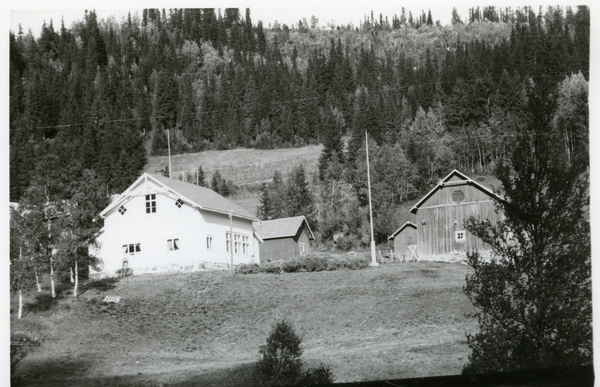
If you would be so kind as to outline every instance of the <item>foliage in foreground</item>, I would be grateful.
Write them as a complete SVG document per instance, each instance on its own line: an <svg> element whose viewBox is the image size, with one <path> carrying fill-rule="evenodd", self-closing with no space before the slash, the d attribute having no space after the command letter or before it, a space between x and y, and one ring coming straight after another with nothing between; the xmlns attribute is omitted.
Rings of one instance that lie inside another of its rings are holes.
<svg viewBox="0 0 600 387"><path fill-rule="evenodd" d="M318 368L309 368L302 376L302 361L300 357L303 351L301 347L301 339L296 333L291 323L285 319L281 319L274 323L270 334L266 341L266 344L259 347L259 352L262 356L257 365L258 376L260 380L261 385L279 386L284 385L318 385L325 386L333 384L333 376L329 368L321 364Z"/></svg>
<svg viewBox="0 0 600 387"><path fill-rule="evenodd" d="M506 201L498 203L506 218L493 226L490 222L471 218L467 223L468 230L492 246L495 254L492 262L481 259L477 252L469 254L468 261L474 272L466 277L465 293L478 311L479 333L467 336L471 354L464 373L483 373L559 367L575 367L592 362L591 263L590 228L585 209L589 206L588 157L587 139L574 137L571 150L557 144L555 138L561 128L554 125L555 101L551 96L553 92L537 86L529 92L529 113L526 133L517 141L511 159L498 165L497 174L504 187ZM570 124L587 127L587 111L583 110Z"/></svg>
<svg viewBox="0 0 600 387"><path fill-rule="evenodd" d="M312 272L325 271L330 271L346 269L353 270L362 269L368 267L370 262L369 258L362 256L353 256L342 257L309 255L305 257L295 257L283 261L258 264L241 264L236 267L236 273L243 274L273 273L277 274L284 273Z"/></svg>
<svg viewBox="0 0 600 387"><path fill-rule="evenodd" d="M10 362L11 382L15 382L15 373L16 367L22 359L30 353L33 349L41 344L42 338L39 330L27 326L26 328L17 330L11 333L10 340Z"/></svg>

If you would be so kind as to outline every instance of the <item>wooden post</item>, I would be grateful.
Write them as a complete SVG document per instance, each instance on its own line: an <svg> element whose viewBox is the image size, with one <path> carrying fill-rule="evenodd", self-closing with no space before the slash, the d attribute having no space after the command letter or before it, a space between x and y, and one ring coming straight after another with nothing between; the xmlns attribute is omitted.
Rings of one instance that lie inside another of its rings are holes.
<svg viewBox="0 0 600 387"><path fill-rule="evenodd" d="M229 241L230 245L231 261L231 268L233 271L233 241L232 222L232 211L231 209L229 214L230 222L230 236Z"/></svg>
<svg viewBox="0 0 600 387"><path fill-rule="evenodd" d="M372 260L369 266L377 266L379 265L376 260L376 256L374 236L373 226L372 207L371 193L370 178L369 158L368 151L368 134L365 130L366 140L366 148L367 170L368 183L369 201L370 227L371 235L371 258Z"/></svg>

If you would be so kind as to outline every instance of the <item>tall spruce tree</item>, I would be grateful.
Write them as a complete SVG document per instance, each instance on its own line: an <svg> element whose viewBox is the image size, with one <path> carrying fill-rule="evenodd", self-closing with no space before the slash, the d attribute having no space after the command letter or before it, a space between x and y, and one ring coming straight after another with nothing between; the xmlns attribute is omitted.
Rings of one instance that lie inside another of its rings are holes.
<svg viewBox="0 0 600 387"><path fill-rule="evenodd" d="M482 259L477 252L468 255L468 262L474 271L467 276L464 291L477 310L479 333L466 336L472 352L464 371L468 373L494 372L557 367L575 367L592 362L591 257L589 216L586 211L589 205L588 157L568 158L566 149L559 140L562 136L560 130L553 127L553 116L555 112L556 88L548 88L538 85L528 90L528 104L525 129L515 142L512 157L499 163L496 173L504 188L504 201L497 203L506 218L496 224L472 218L466 224L468 230L493 247L492 261Z"/></svg>

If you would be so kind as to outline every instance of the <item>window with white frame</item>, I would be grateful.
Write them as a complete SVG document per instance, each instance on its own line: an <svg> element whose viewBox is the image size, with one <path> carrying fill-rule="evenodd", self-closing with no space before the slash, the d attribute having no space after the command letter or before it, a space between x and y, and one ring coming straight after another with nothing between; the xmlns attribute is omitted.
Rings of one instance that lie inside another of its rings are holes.
<svg viewBox="0 0 600 387"><path fill-rule="evenodd" d="M167 246L169 251L174 251L179 250L179 239L177 238L175 239L168 239L167 242Z"/></svg>
<svg viewBox="0 0 600 387"><path fill-rule="evenodd" d="M156 211L156 194L147 194L149 195L145 195L146 211L146 213L155 213Z"/></svg>
<svg viewBox="0 0 600 387"><path fill-rule="evenodd" d="M460 243L465 242L465 238L466 234L465 235L465 230L458 230L460 231L455 231L455 240Z"/></svg>
<svg viewBox="0 0 600 387"><path fill-rule="evenodd" d="M248 255L249 251L249 247L248 238L249 240L248 236L242 236L243 248L243 253L244 255Z"/></svg>
<svg viewBox="0 0 600 387"><path fill-rule="evenodd" d="M226 251L229 252L230 252L230 233L228 232L226 232Z"/></svg>
<svg viewBox="0 0 600 387"><path fill-rule="evenodd" d="M126 255L133 255L140 254L141 252L141 244L139 243L135 243L131 244L127 244L123 245L123 254Z"/></svg>
<svg viewBox="0 0 600 387"><path fill-rule="evenodd" d="M304 243L299 243L299 247L300 255L303 256L305 255L305 248Z"/></svg>
<svg viewBox="0 0 600 387"><path fill-rule="evenodd" d="M240 252L240 243L241 235L239 234L234 234L234 253L236 253L236 254Z"/></svg>
<svg viewBox="0 0 600 387"><path fill-rule="evenodd" d="M212 251L212 243L213 237L211 236L207 236L206 241L207 239L207 249L208 251Z"/></svg>

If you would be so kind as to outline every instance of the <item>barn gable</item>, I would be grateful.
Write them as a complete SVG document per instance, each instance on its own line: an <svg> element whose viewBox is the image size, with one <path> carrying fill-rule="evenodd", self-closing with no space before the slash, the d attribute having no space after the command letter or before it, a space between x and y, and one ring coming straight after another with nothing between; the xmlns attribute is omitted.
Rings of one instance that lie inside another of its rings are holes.
<svg viewBox="0 0 600 387"><path fill-rule="evenodd" d="M418 202L411 208L410 212L416 214L418 210L428 202L439 190L443 188L465 186L469 186L474 188L493 199L503 201L503 198L495 193L490 189L475 181L456 169L451 172L437 185ZM456 195L452 201L458 204L463 201L459 195ZM442 203L434 203L438 205ZM460 192L460 189L456 190Z"/></svg>
<svg viewBox="0 0 600 387"><path fill-rule="evenodd" d="M501 219L503 215L497 211L496 202L505 200L490 189L475 181L457 170L453 170L437 185L414 205L409 211L416 215L417 233L417 251L418 259L452 260L464 260L467 251L476 249L485 255L491 247L465 229L465 221L472 217L480 219L487 219L494 223Z"/></svg>

